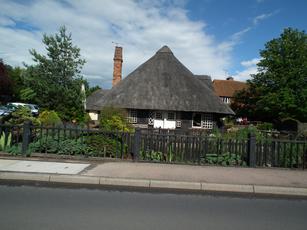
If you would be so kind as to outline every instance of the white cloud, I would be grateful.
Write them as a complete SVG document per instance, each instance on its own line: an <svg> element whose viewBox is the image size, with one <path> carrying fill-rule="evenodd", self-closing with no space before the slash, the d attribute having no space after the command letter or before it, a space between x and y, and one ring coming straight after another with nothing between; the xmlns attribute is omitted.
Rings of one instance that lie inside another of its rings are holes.
<svg viewBox="0 0 307 230"><path fill-rule="evenodd" d="M250 27L249 27L242 29L243 30L237 32L233 34L232 34L228 40L221 43L218 47L221 50L225 50L223 51L231 52L232 50L235 46L236 45L241 42L241 40L244 35L245 34L253 28Z"/></svg>
<svg viewBox="0 0 307 230"><path fill-rule="evenodd" d="M195 74L209 74L213 76L224 76L224 70L229 68L231 61L231 52L241 36L249 30L248 28L233 35L229 40L219 43L211 35L206 32L206 23L201 21L192 21L187 17L187 13L183 6L185 1L135 1L131 0L121 1L82 0L76 1L63 0L59 1L35 0L24 3L0 0L0 35L3 39L0 44L0 55L7 63L20 66L22 62L31 63L31 57L28 50L32 48L44 53L44 48L41 42L43 33L54 34L61 25L65 25L72 34L73 42L81 48L81 53L87 62L83 69L83 73L92 84L99 84L105 87L110 87L112 78L114 45L112 41L120 43L124 49L123 75L125 76L153 55L162 46L166 44L171 48L176 56Z"/></svg>
<svg viewBox="0 0 307 230"><path fill-rule="evenodd" d="M258 72L257 65L257 64L260 60L260 58L254 58L250 60L242 61L240 64L245 68L241 71L237 71L235 75L234 76L235 79L239 81L245 81L251 78L251 74L256 74Z"/></svg>
<svg viewBox="0 0 307 230"><path fill-rule="evenodd" d="M253 18L253 24L256 25L261 21L262 21L269 18L274 15L278 13L280 11L278 10L275 11L270 13L264 14L266 13L257 16Z"/></svg>
<svg viewBox="0 0 307 230"><path fill-rule="evenodd" d="M244 61L243 62L242 60L241 65L247 68L250 67L255 66L260 60L260 58L255 58L250 60Z"/></svg>

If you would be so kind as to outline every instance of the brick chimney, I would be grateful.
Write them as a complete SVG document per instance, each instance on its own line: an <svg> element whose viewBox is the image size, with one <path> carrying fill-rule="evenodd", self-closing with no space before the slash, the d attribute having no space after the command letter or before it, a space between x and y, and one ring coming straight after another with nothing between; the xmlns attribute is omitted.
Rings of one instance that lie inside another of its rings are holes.
<svg viewBox="0 0 307 230"><path fill-rule="evenodd" d="M123 60L122 55L122 47L115 46L117 47L115 47L114 60L113 58L114 62L113 74L112 87L113 87L119 82L121 81L122 77L122 64Z"/></svg>

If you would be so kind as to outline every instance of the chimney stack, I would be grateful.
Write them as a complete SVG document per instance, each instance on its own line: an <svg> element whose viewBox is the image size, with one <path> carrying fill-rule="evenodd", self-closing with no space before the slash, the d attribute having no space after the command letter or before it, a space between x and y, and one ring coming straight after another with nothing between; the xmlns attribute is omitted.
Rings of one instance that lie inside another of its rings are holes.
<svg viewBox="0 0 307 230"><path fill-rule="evenodd" d="M123 60L122 55L122 47L115 46L117 47L115 47L114 60L113 58L114 62L113 74L112 87L113 87L119 82L121 81L122 77L122 64Z"/></svg>
<svg viewBox="0 0 307 230"><path fill-rule="evenodd" d="M230 76L226 78L226 80L231 81L235 80L234 79L234 78Z"/></svg>

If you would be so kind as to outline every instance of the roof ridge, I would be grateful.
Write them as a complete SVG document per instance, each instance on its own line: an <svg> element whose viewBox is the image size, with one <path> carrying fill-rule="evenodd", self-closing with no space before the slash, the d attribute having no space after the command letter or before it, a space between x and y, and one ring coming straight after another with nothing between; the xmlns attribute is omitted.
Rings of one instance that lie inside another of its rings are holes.
<svg viewBox="0 0 307 230"><path fill-rule="evenodd" d="M163 47L159 49L156 53L173 53L170 48L166 45L163 46Z"/></svg>

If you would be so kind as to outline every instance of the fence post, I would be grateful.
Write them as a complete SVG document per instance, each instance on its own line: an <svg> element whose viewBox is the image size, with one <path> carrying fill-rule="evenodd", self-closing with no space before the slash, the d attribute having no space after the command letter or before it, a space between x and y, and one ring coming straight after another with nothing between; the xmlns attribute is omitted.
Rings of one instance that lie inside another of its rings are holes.
<svg viewBox="0 0 307 230"><path fill-rule="evenodd" d="M31 135L31 123L32 125L31 121L25 121L23 125L22 143L22 154L25 155L26 155L30 141Z"/></svg>
<svg viewBox="0 0 307 230"><path fill-rule="evenodd" d="M141 132L140 128L136 128L134 136L134 140L133 153L133 158L136 162L137 161L139 157L140 147Z"/></svg>
<svg viewBox="0 0 307 230"><path fill-rule="evenodd" d="M248 136L248 146L247 159L247 163L249 167L256 167L256 137L254 133L249 133Z"/></svg>

